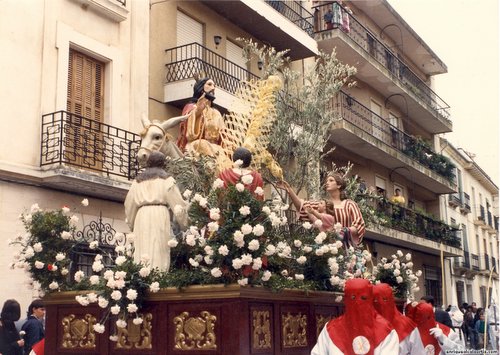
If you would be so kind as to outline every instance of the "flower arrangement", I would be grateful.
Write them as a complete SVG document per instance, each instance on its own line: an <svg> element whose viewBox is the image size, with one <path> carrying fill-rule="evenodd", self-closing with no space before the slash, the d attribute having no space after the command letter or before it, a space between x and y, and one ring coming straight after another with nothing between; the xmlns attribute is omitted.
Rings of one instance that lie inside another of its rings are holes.
<svg viewBox="0 0 500 355"><path fill-rule="evenodd" d="M383 282L388 284L393 288L395 297L412 299L414 293L419 290L417 283L419 278L423 273L419 270L413 274L413 263L409 252L405 256L401 250L397 250L397 252L391 256L391 260L384 258L377 264L373 271L372 281L375 283Z"/></svg>

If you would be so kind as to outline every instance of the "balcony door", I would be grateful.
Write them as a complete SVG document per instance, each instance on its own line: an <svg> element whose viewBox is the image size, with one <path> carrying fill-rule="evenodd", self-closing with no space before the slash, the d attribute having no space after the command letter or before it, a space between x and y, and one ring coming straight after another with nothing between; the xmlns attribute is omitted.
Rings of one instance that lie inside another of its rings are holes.
<svg viewBox="0 0 500 355"><path fill-rule="evenodd" d="M204 25L200 22L180 11L177 12L176 42L178 49L176 56L175 61L188 61L190 70L198 70L199 73L203 66L203 61L205 61L203 48L204 42ZM192 43L196 43L197 45L187 46ZM197 74L197 72L193 72L193 74Z"/></svg>
<svg viewBox="0 0 500 355"><path fill-rule="evenodd" d="M243 80L247 80L247 61L243 55L243 48L229 40L226 40L226 59L229 61L226 65L226 72L230 75L236 78L241 81Z"/></svg>
<svg viewBox="0 0 500 355"><path fill-rule="evenodd" d="M372 133L374 137L382 141L386 141L384 139L384 122L381 116L382 114L382 110L381 105L380 105L376 102L372 100L370 102L370 107L372 114L371 113L372 125Z"/></svg>
<svg viewBox="0 0 500 355"><path fill-rule="evenodd" d="M65 123L65 159L68 163L84 168L89 168L93 170L101 170L103 159L101 125L103 121L104 101L104 68L105 64L83 53L70 49L68 75L67 110L69 114Z"/></svg>

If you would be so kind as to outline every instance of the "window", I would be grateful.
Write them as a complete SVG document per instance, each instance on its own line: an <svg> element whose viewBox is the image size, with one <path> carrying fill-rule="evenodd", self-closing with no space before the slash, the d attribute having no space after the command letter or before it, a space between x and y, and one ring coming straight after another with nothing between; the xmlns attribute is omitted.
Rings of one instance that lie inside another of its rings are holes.
<svg viewBox="0 0 500 355"><path fill-rule="evenodd" d="M226 72L232 76L237 78L240 80L247 80L247 61L243 54L243 48L229 40L226 40L226 59L232 63L229 63L227 69L226 67ZM238 66L233 65L233 63Z"/></svg>
<svg viewBox="0 0 500 355"><path fill-rule="evenodd" d="M378 176L375 176L375 184L376 190L379 195L383 197L386 197L386 180Z"/></svg>
<svg viewBox="0 0 500 355"><path fill-rule="evenodd" d="M464 282L462 281L457 281L456 283L457 301L459 306L463 304L465 301L465 296L464 291L465 293L464 286Z"/></svg>
<svg viewBox="0 0 500 355"><path fill-rule="evenodd" d="M389 116L389 117L391 136L391 144L398 149L402 150L402 146L401 139L399 129L399 118L392 113L390 111Z"/></svg>
<svg viewBox="0 0 500 355"><path fill-rule="evenodd" d="M485 286L481 286L480 288L480 292L481 306L482 307L484 308L486 304L486 288Z"/></svg>
<svg viewBox="0 0 500 355"><path fill-rule="evenodd" d="M199 22L187 15L180 11L177 11L177 26L176 30L177 42L177 46L181 46L186 45L192 43L204 44L204 28L203 24Z"/></svg>
<svg viewBox="0 0 500 355"><path fill-rule="evenodd" d="M374 37L371 34L367 32L367 37L368 51L370 55L375 56L376 51L375 46L376 45Z"/></svg>
<svg viewBox="0 0 500 355"><path fill-rule="evenodd" d="M425 281L426 295L434 296L435 302L435 306L439 306L442 305L442 288L441 273L441 269L437 267L427 266L424 265L424 273Z"/></svg>
<svg viewBox="0 0 500 355"><path fill-rule="evenodd" d="M71 113L65 126L65 160L74 165L100 170L103 156L102 151L101 123L103 122L104 100L104 70L105 64L83 53L70 49L68 71L67 111Z"/></svg>
<svg viewBox="0 0 500 355"><path fill-rule="evenodd" d="M381 117L382 113L382 106L373 100L371 100L370 103L372 126L372 133L374 137L379 139L380 140L384 140L383 133L383 121Z"/></svg>
<svg viewBox="0 0 500 355"><path fill-rule="evenodd" d="M467 229L466 225L464 224L461 225L462 239L462 243L464 251L467 252L469 251L468 246Z"/></svg>

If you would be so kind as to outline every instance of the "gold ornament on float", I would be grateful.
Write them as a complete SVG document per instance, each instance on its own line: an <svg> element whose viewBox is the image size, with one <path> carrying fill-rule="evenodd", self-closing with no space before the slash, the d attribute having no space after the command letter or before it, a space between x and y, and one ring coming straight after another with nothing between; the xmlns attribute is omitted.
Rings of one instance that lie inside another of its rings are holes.
<svg viewBox="0 0 500 355"><path fill-rule="evenodd" d="M189 317L189 312L183 312L172 320L176 327L175 332L175 349L186 350L190 350L199 349L203 350L216 349L217 347L216 343L215 324L217 317L206 311L200 312L201 317Z"/></svg>
<svg viewBox="0 0 500 355"><path fill-rule="evenodd" d="M63 334L61 347L67 349L72 349L79 348L88 349L97 347L95 342L96 336L93 329L93 325L96 324L96 319L92 314L87 314L82 318L76 318L75 314L70 314L62 319L61 323L63 327Z"/></svg>

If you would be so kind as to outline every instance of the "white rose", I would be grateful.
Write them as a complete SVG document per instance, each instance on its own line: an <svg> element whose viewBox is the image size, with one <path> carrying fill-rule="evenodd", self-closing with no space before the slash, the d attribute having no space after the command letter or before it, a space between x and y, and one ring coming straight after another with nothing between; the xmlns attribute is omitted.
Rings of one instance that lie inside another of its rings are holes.
<svg viewBox="0 0 500 355"><path fill-rule="evenodd" d="M315 238L315 243L318 244L322 244L324 240L325 240L327 236L325 232L320 232Z"/></svg>
<svg viewBox="0 0 500 355"><path fill-rule="evenodd" d="M298 280L304 280L304 275L302 274L295 274L295 279Z"/></svg>
<svg viewBox="0 0 500 355"><path fill-rule="evenodd" d="M402 283L403 282L403 278L401 276L397 276L396 279L397 283Z"/></svg>
<svg viewBox="0 0 500 355"><path fill-rule="evenodd" d="M75 272L74 276L74 280L78 283L82 281L82 280L85 276L83 271L79 270L80 271Z"/></svg>
<svg viewBox="0 0 500 355"><path fill-rule="evenodd" d="M248 284L248 278L244 278L242 279L241 279L237 281L240 286L244 286Z"/></svg>
<svg viewBox="0 0 500 355"><path fill-rule="evenodd" d="M76 297L75 295L75 299L80 305L84 306L88 306L89 305L89 301L87 297L85 296L77 295Z"/></svg>
<svg viewBox="0 0 500 355"><path fill-rule="evenodd" d="M250 214L251 212L250 207L246 206L242 206L239 210L239 212L242 216L246 216Z"/></svg>
<svg viewBox="0 0 500 355"><path fill-rule="evenodd" d="M208 201L206 198L201 198L198 202L201 207L203 208L207 207Z"/></svg>
<svg viewBox="0 0 500 355"><path fill-rule="evenodd" d="M264 206L263 208L262 206L262 212L263 212L268 215L271 214L271 210L268 206Z"/></svg>
<svg viewBox="0 0 500 355"><path fill-rule="evenodd" d="M99 245L98 241L93 241L89 243L89 248L93 250L95 250L98 246Z"/></svg>
<svg viewBox="0 0 500 355"><path fill-rule="evenodd" d="M302 241L298 240L294 240L294 246L298 248L300 248L302 245Z"/></svg>
<svg viewBox="0 0 500 355"><path fill-rule="evenodd" d="M398 269L396 269L393 271L394 275L395 276L399 276L400 274L400 270Z"/></svg>
<svg viewBox="0 0 500 355"><path fill-rule="evenodd" d="M36 242L33 246L33 250L36 252L41 252L43 249L42 245L39 241L37 244Z"/></svg>
<svg viewBox="0 0 500 355"><path fill-rule="evenodd" d="M53 281L53 282L49 284L49 289L54 290L59 288L59 286L57 282L55 281Z"/></svg>
<svg viewBox="0 0 500 355"><path fill-rule="evenodd" d="M89 204L89 200L86 198L81 201L82 206L87 207Z"/></svg>
<svg viewBox="0 0 500 355"><path fill-rule="evenodd" d="M343 228L341 224L337 222L334 226L334 229L337 234L340 233L340 232L342 229Z"/></svg>
<svg viewBox="0 0 500 355"><path fill-rule="evenodd" d="M114 276L114 274L112 270L106 270L103 275L104 279L108 280L113 278Z"/></svg>
<svg viewBox="0 0 500 355"><path fill-rule="evenodd" d="M116 326L119 328L126 328L127 324L125 320L121 319L120 319L116 321Z"/></svg>
<svg viewBox="0 0 500 355"><path fill-rule="evenodd" d="M306 260L307 262L307 258L305 256L301 256L296 259L298 263L302 265L305 264Z"/></svg>
<svg viewBox="0 0 500 355"><path fill-rule="evenodd" d="M31 214L33 214L42 210L40 208L38 204L39 203L36 203L32 205L30 209Z"/></svg>
<svg viewBox="0 0 500 355"><path fill-rule="evenodd" d="M151 269L148 267L142 267L139 271L139 275L144 278L150 275Z"/></svg>
<svg viewBox="0 0 500 355"><path fill-rule="evenodd" d="M36 269L43 269L45 264L44 263L39 261L35 261L35 265L34 263Z"/></svg>
<svg viewBox="0 0 500 355"><path fill-rule="evenodd" d="M269 280L272 274L270 271L265 271L262 276L262 281L264 281L264 282Z"/></svg>
<svg viewBox="0 0 500 355"><path fill-rule="evenodd" d="M94 303L97 302L98 298L96 293L92 292L87 294L87 297L90 303Z"/></svg>
<svg viewBox="0 0 500 355"><path fill-rule="evenodd" d="M252 233L253 229L251 225L249 224L245 224L241 226L241 233L242 231L243 235L247 235L251 233Z"/></svg>
<svg viewBox="0 0 500 355"><path fill-rule="evenodd" d="M304 246L303 249L303 250L305 253L309 253L313 250L312 247L308 246Z"/></svg>
<svg viewBox="0 0 500 355"><path fill-rule="evenodd" d="M70 217L70 221L69 221L71 225L75 226L78 223L79 219L76 215L74 215Z"/></svg>
<svg viewBox="0 0 500 355"><path fill-rule="evenodd" d="M218 178L213 182L213 189L217 189L225 187L224 186L224 181L222 179Z"/></svg>
<svg viewBox="0 0 500 355"><path fill-rule="evenodd" d="M143 319L139 317L137 317L133 319L133 324L138 325L142 324L143 323Z"/></svg>
<svg viewBox="0 0 500 355"><path fill-rule="evenodd" d="M276 247L274 245L270 244L268 245L267 245L265 254L268 256L274 255L276 252Z"/></svg>
<svg viewBox="0 0 500 355"><path fill-rule="evenodd" d="M244 175L241 177L241 181L246 185L250 185L253 181L253 176L252 176L248 174L246 175Z"/></svg>
<svg viewBox="0 0 500 355"><path fill-rule="evenodd" d="M237 191L242 192L246 189L245 188L243 184L241 183L237 183L235 186L237 190Z"/></svg>
<svg viewBox="0 0 500 355"><path fill-rule="evenodd" d="M160 290L159 283L157 282L153 282L150 286L150 291L153 293L155 293L159 291Z"/></svg>
<svg viewBox="0 0 500 355"><path fill-rule="evenodd" d="M415 272L415 274L418 278L419 277L422 275L422 271L421 270L417 270L419 271Z"/></svg>
<svg viewBox="0 0 500 355"><path fill-rule="evenodd" d="M403 256L403 252L401 250L397 250L396 254L397 254L398 257L402 257Z"/></svg>
<svg viewBox="0 0 500 355"><path fill-rule="evenodd" d="M260 224L256 224L253 228L253 234L256 236L260 236L264 234L265 230L264 226L263 226Z"/></svg>
<svg viewBox="0 0 500 355"><path fill-rule="evenodd" d="M195 246L196 244L196 240L194 235L190 234L189 233L186 237L186 244L190 246Z"/></svg>
<svg viewBox="0 0 500 355"><path fill-rule="evenodd" d="M69 272L70 271L66 268L62 268L64 269L61 269L61 275L66 276Z"/></svg>
<svg viewBox="0 0 500 355"><path fill-rule="evenodd" d="M263 196L264 194L264 190L259 186L255 189L254 193L258 196Z"/></svg>
<svg viewBox="0 0 500 355"><path fill-rule="evenodd" d="M312 224L309 222L307 221L303 223L302 226L304 229L308 230L312 228Z"/></svg>
<svg viewBox="0 0 500 355"><path fill-rule="evenodd" d="M117 335L110 335L109 338L109 340L113 342L117 342L119 339Z"/></svg>
<svg viewBox="0 0 500 355"><path fill-rule="evenodd" d="M129 313L133 313L137 312L138 308L136 304L132 303L130 303L129 305L128 303L127 310Z"/></svg>
<svg viewBox="0 0 500 355"><path fill-rule="evenodd" d="M127 298L132 301L136 299L138 296L138 294L136 290L134 289L128 289L126 294L126 298Z"/></svg>
<svg viewBox="0 0 500 355"><path fill-rule="evenodd" d="M95 332L100 334L104 333L105 329L105 326L99 323L93 325L93 329Z"/></svg>
<svg viewBox="0 0 500 355"><path fill-rule="evenodd" d="M67 206L63 206L61 209L63 214L66 215L68 215L70 211L70 210Z"/></svg>
<svg viewBox="0 0 500 355"><path fill-rule="evenodd" d="M55 258L57 261L61 261L65 259L66 255L63 253L58 253Z"/></svg>
<svg viewBox="0 0 500 355"><path fill-rule="evenodd" d="M255 239L251 240L248 244L248 249L254 251L259 249L260 245L259 241Z"/></svg>
<svg viewBox="0 0 500 355"><path fill-rule="evenodd" d="M408 253L405 255L405 259L408 261L410 261L412 257L411 254L412 253Z"/></svg>
<svg viewBox="0 0 500 355"><path fill-rule="evenodd" d="M189 262L191 266L196 267L200 266L199 265L199 262L193 259L194 258L189 258Z"/></svg>
<svg viewBox="0 0 500 355"><path fill-rule="evenodd" d="M218 250L219 254L225 256L227 256L229 254L229 250L227 246L225 245L223 245L218 248Z"/></svg>
<svg viewBox="0 0 500 355"><path fill-rule="evenodd" d="M65 240L67 240L71 238L71 233L67 231L63 231L61 234L61 238Z"/></svg>
<svg viewBox="0 0 500 355"><path fill-rule="evenodd" d="M253 258L252 269L255 270L260 270L262 266L262 262L263 263L261 258L259 257L254 259Z"/></svg>
<svg viewBox="0 0 500 355"><path fill-rule="evenodd" d="M115 264L119 266L120 266L124 263L126 262L127 258L124 256L118 256L115 261Z"/></svg>
<svg viewBox="0 0 500 355"><path fill-rule="evenodd" d="M122 294L121 291L117 290L115 290L111 293L110 297L114 300L117 301L121 299L122 298Z"/></svg>
<svg viewBox="0 0 500 355"><path fill-rule="evenodd" d="M174 238L170 239L167 243L167 244L170 248L174 248L178 245L178 241Z"/></svg>
<svg viewBox="0 0 500 355"><path fill-rule="evenodd" d="M218 208L211 208L209 214L211 219L215 221L220 219L220 209Z"/></svg>
<svg viewBox="0 0 500 355"><path fill-rule="evenodd" d="M210 232L214 232L218 231L219 227L219 225L216 221L208 223L207 227Z"/></svg>
<svg viewBox="0 0 500 355"><path fill-rule="evenodd" d="M220 268L216 267L216 268L211 269L211 274L212 276L217 278L221 276L222 276L222 272L221 272Z"/></svg>
<svg viewBox="0 0 500 355"><path fill-rule="evenodd" d="M237 160L233 162L234 167L238 168L242 166L243 165L243 161L241 159L237 159Z"/></svg>
<svg viewBox="0 0 500 355"><path fill-rule="evenodd" d="M237 258L235 258L234 260L233 258L232 264L233 268L237 270L238 270L239 268L240 270L243 265L243 263L241 259Z"/></svg>
<svg viewBox="0 0 500 355"><path fill-rule="evenodd" d="M249 254L243 254L241 257L241 258L243 265L250 265L252 263L253 259L251 255Z"/></svg>
<svg viewBox="0 0 500 355"><path fill-rule="evenodd" d="M191 197L192 191L188 189L184 191L183 196L185 199L189 199L190 195Z"/></svg>
<svg viewBox="0 0 500 355"><path fill-rule="evenodd" d="M102 271L103 268L104 270L104 264L103 266L102 262L98 261L94 261L92 265L92 269L94 272L98 272Z"/></svg>
<svg viewBox="0 0 500 355"><path fill-rule="evenodd" d="M110 310L113 315L116 315L120 313L121 309L119 305L115 305L111 307Z"/></svg>
<svg viewBox="0 0 500 355"><path fill-rule="evenodd" d="M98 304L100 308L107 308L109 304L109 301L103 297L99 297L98 300Z"/></svg>

